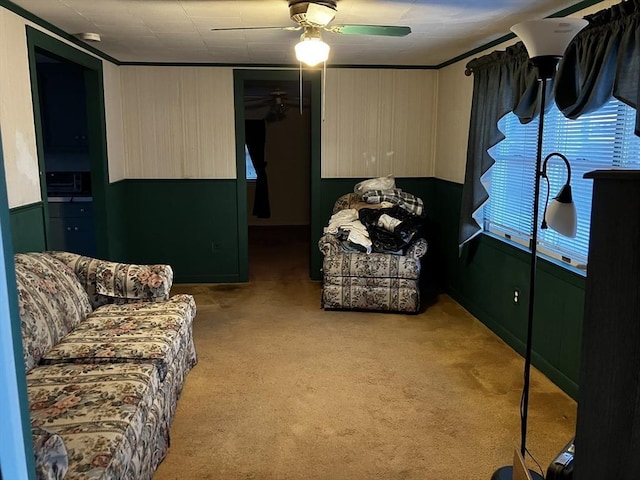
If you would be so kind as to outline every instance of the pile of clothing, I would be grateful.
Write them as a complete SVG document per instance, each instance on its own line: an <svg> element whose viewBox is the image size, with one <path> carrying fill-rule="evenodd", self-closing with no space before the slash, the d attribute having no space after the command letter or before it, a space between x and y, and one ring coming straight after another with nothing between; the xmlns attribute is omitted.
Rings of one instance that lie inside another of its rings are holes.
<svg viewBox="0 0 640 480"><path fill-rule="evenodd" d="M351 208L346 208L335 213L330 219L325 231L336 236L341 242L341 249L345 252L385 253L403 255L412 240L422 236L425 216L423 200L396 187L392 175L364 181L356 185L354 191L359 201Z"/></svg>

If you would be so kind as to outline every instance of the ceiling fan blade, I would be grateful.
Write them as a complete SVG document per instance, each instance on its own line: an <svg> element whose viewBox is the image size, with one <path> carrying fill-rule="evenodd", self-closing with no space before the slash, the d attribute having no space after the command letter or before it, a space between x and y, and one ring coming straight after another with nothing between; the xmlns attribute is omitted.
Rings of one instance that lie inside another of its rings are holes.
<svg viewBox="0 0 640 480"><path fill-rule="evenodd" d="M270 105L272 103L270 99L259 98L257 99L250 99L250 98L245 100L245 106L249 106L251 107L255 106L257 107Z"/></svg>
<svg viewBox="0 0 640 480"><path fill-rule="evenodd" d="M301 29L301 26L263 26L261 27L237 27L215 28L211 28L211 31L232 31L253 30L270 30L268 29L275 30L296 31Z"/></svg>
<svg viewBox="0 0 640 480"><path fill-rule="evenodd" d="M335 25L337 26L327 27L326 30L334 33L352 35L368 35L391 36L402 37L411 33L411 28L407 26L394 26L372 25Z"/></svg>

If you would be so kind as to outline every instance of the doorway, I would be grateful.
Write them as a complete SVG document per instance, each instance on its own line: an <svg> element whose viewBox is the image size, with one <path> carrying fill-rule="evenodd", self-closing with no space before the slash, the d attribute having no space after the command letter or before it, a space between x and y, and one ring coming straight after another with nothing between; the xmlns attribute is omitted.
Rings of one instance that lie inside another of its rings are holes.
<svg viewBox="0 0 640 480"><path fill-rule="evenodd" d="M39 167L45 244L47 249L61 248L103 258L109 258L109 239L107 203L108 172L105 110L102 60L53 38L38 30L27 26L27 42ZM52 197L74 198L72 202L49 201L50 191ZM44 86L44 77L58 87L52 89ZM48 73L56 69L64 71L58 75ZM58 174L56 178L47 178L47 173ZM62 110L62 116L56 116L56 110ZM74 88L67 88L66 83L72 83ZM72 239L64 238L66 234L73 235ZM56 104L50 108L49 102Z"/></svg>
<svg viewBox="0 0 640 480"><path fill-rule="evenodd" d="M44 159L44 176L46 180L46 201L48 205L48 230L47 249L52 250L61 250L96 257L96 248L91 181L91 165L89 153L89 138L84 68L74 63L50 54L40 49L36 49L36 69Z"/></svg>
<svg viewBox="0 0 640 480"><path fill-rule="evenodd" d="M300 95L299 71L235 70L234 77L236 123L239 249L241 277L244 281L268 278L273 275L302 278L311 277L311 250L315 248L314 235L319 200L320 164L320 71L304 72L302 95ZM259 180L253 172L255 165L244 146L251 142L250 121L263 128L268 200L258 184ZM302 101L302 115L299 108Z"/></svg>
<svg viewBox="0 0 640 480"><path fill-rule="evenodd" d="M310 228L311 167L310 84L306 81L300 97L299 82L290 80L245 80L244 93L246 160L249 275L251 280L268 278L273 275L293 277L308 277L308 259ZM263 147L264 159L251 157ZM261 132L264 131L264 144L261 146ZM265 168L255 164L264 161Z"/></svg>

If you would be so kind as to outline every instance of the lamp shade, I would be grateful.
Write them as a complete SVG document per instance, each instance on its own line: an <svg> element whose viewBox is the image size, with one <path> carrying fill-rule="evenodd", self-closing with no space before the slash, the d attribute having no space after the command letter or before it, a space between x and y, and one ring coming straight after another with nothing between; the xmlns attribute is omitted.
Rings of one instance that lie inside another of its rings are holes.
<svg viewBox="0 0 640 480"><path fill-rule="evenodd" d="M563 187L559 193L549 204L546 210L545 220L548 227L565 236L573 238L576 236L577 228L577 217L575 205L572 199L571 188L568 184Z"/></svg>
<svg viewBox="0 0 640 480"><path fill-rule="evenodd" d="M295 47L295 51L297 60L309 66L314 66L328 59L330 48L319 36L311 36L305 33L301 35L301 40Z"/></svg>
<svg viewBox="0 0 640 480"><path fill-rule="evenodd" d="M511 31L517 35L523 42L531 59L543 56L549 56L558 58L562 57L567 47L576 34L588 24L588 20L576 18L548 18L525 21L511 27Z"/></svg>

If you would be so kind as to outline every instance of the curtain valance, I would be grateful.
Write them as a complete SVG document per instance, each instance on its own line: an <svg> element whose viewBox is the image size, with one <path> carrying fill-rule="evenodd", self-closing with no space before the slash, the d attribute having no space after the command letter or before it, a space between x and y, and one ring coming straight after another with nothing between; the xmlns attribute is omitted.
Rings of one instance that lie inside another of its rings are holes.
<svg viewBox="0 0 640 480"><path fill-rule="evenodd" d="M568 118L575 119L581 115L596 110L602 106L613 96L637 110L639 100L640 54L640 0L628 0L584 18L589 21L589 25L581 31L567 49L559 65L556 77L555 97L558 108ZM636 135L640 135L640 112L636 112Z"/></svg>

